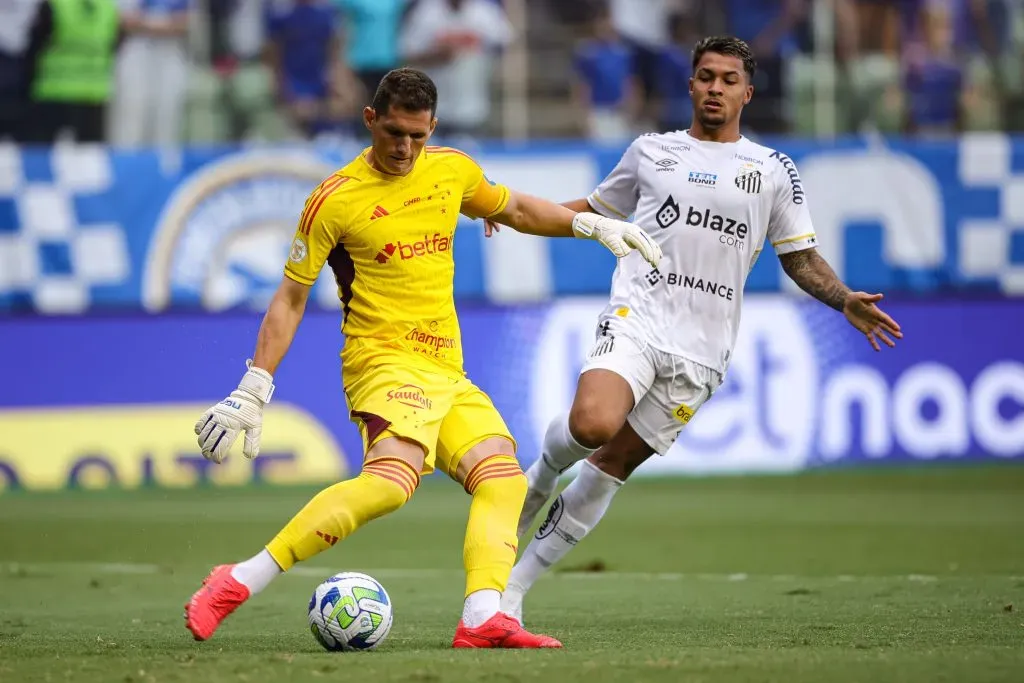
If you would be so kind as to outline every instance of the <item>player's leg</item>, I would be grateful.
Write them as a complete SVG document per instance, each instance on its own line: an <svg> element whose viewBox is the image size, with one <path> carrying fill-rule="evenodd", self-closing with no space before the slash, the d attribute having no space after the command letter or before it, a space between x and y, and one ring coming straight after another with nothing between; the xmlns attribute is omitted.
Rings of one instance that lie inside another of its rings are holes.
<svg viewBox="0 0 1024 683"><path fill-rule="evenodd" d="M365 464L357 477L332 485L316 494L258 554L235 565L222 565L215 568L186 606L186 626L199 641L209 638L224 619L247 599L265 588L278 576L294 565L331 547L370 521L398 509L409 500L418 484L424 458L424 449L422 445L391 435L379 441L367 452Z"/></svg>
<svg viewBox="0 0 1024 683"><path fill-rule="evenodd" d="M501 603L501 609L522 624L522 600L536 580L570 551L602 518L612 499L629 475L655 451L636 432L627 422L613 438L584 461L577 476L550 506L547 517L513 569Z"/></svg>
<svg viewBox="0 0 1024 683"><path fill-rule="evenodd" d="M569 412L558 416L550 423L544 438L541 455L527 470L528 490L517 529L518 536L522 539L557 487L559 476L577 462L585 459L610 440L622 427L629 413L655 380L655 368L651 350L629 329L614 319L599 326L596 342L581 373L573 403Z"/></svg>
<svg viewBox="0 0 1024 683"><path fill-rule="evenodd" d="M353 419L357 421L366 449L363 468L358 476L326 488L311 499L260 552L244 562L216 567L186 607L186 625L196 639L204 640L210 637L222 621L252 595L262 590L278 576L296 563L307 559L331 547L370 521L398 509L409 500L419 483L420 473L433 470L433 449L427 444L435 444L442 418L451 402L442 390L431 394L430 408L423 409L387 400L387 389L409 382L409 372L396 377L394 370L363 376L349 384L348 397ZM430 387L429 380L418 376L413 378L419 386Z"/></svg>
<svg viewBox="0 0 1024 683"><path fill-rule="evenodd" d="M453 640L453 647L507 647L521 648L560 647L558 640L528 633L518 624L499 612L500 596L506 585L517 551L515 529L526 488L525 478L515 456L515 444L505 424L485 394L467 382L467 387L443 421L438 438L437 465L459 482L472 497L464 545L464 564L466 572L465 602L462 617Z"/></svg>
<svg viewBox="0 0 1024 683"><path fill-rule="evenodd" d="M548 516L514 568L502 601L502 609L521 622L523 598L535 581L564 556L597 525L623 483L652 453L667 453L683 427L710 396L720 381L720 376L708 368L684 360L667 357L657 359L660 375L627 418L627 422L611 441L587 459L577 477L562 493L549 510Z"/></svg>

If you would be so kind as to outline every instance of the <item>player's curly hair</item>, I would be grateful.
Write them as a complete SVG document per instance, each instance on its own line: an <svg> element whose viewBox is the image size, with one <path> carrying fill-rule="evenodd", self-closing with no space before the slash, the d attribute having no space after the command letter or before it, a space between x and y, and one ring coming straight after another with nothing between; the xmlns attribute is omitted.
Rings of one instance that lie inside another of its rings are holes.
<svg viewBox="0 0 1024 683"><path fill-rule="evenodd" d="M704 54L709 52L738 58L742 61L744 69L749 79L753 79L757 66L756 61L748 44L741 39L731 36L710 36L702 39L697 43L693 51L692 66L695 73L698 64Z"/></svg>
<svg viewBox="0 0 1024 683"><path fill-rule="evenodd" d="M386 114L392 106L412 112L430 110L432 118L436 112L438 96L436 86L429 76L423 72L409 67L402 67L390 71L383 77L372 99L372 106L378 113Z"/></svg>

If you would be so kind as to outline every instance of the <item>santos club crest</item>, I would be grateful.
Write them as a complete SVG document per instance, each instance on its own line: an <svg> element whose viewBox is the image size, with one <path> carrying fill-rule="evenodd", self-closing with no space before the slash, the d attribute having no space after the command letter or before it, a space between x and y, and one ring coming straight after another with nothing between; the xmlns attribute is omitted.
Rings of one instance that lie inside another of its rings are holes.
<svg viewBox="0 0 1024 683"><path fill-rule="evenodd" d="M735 185L740 189L750 194L757 194L761 192L763 183L761 172L755 168L750 164L746 164L740 168L735 179Z"/></svg>

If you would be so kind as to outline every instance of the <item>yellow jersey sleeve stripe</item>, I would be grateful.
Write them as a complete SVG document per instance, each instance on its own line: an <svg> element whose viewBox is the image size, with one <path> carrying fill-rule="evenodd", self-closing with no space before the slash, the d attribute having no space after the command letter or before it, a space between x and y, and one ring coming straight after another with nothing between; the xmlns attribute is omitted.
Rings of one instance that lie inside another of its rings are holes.
<svg viewBox="0 0 1024 683"><path fill-rule="evenodd" d="M506 186L499 184L491 184L486 178L482 178L471 198L463 202L462 208L463 212L476 217L487 218L503 211L510 200L511 193Z"/></svg>
<svg viewBox="0 0 1024 683"><path fill-rule="evenodd" d="M309 235L314 220L320 208L331 193L350 179L350 177L344 176L333 176L321 184L310 196L300 218L299 227L299 233Z"/></svg>
<svg viewBox="0 0 1024 683"><path fill-rule="evenodd" d="M291 268L286 265L285 270L285 275L291 279L299 283L304 285L311 286L315 283L315 279L310 279L302 275L300 275L291 270Z"/></svg>
<svg viewBox="0 0 1024 683"><path fill-rule="evenodd" d="M430 154L456 154L464 157L476 163L474 159L468 154L457 149L448 147L438 146L428 146L426 151Z"/></svg>
<svg viewBox="0 0 1024 683"><path fill-rule="evenodd" d="M812 232L781 240L772 243L773 247L785 244L803 240L808 239L814 237L816 233Z"/></svg>
<svg viewBox="0 0 1024 683"><path fill-rule="evenodd" d="M603 207L617 216L623 219L627 219L627 216L616 209L606 202L600 197L596 191L590 196L595 200Z"/></svg>

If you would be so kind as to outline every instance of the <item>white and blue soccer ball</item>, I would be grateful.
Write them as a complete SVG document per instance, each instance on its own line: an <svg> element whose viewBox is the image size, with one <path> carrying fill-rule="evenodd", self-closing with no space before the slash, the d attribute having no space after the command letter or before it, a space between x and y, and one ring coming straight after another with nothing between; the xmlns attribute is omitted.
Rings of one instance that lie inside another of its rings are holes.
<svg viewBox="0 0 1024 683"><path fill-rule="evenodd" d="M353 572L342 572L328 578L316 588L309 603L308 616L311 631L319 643L329 651L348 651L373 649L386 639L392 625L392 603L384 587L373 578L365 574Z"/></svg>

